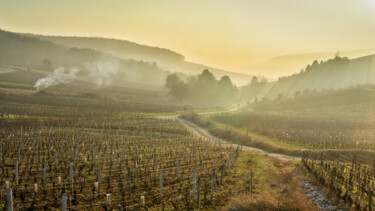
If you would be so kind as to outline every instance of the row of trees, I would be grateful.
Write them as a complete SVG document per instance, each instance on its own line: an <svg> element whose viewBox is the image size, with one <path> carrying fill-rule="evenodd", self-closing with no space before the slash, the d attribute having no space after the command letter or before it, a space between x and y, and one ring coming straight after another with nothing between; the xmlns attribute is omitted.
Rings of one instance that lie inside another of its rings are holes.
<svg viewBox="0 0 375 211"><path fill-rule="evenodd" d="M350 60L346 57L340 57L338 52L336 53L334 58L324 61L319 62L316 60L311 64L307 65L305 68L301 69L300 73L294 74L289 76L281 77L275 82L269 82L264 78L254 76L249 84L240 88L240 95L243 100L247 100L249 102L255 102L273 100L279 100L285 98L297 97L301 95L314 94L318 92L325 92L334 90L340 88L359 85L357 84L366 84L366 78L359 75L370 75L371 70L368 71L364 70L365 74L359 74L357 70L355 72L349 68ZM358 69L364 68L360 65Z"/></svg>
<svg viewBox="0 0 375 211"><path fill-rule="evenodd" d="M265 96L270 87L270 85L266 78L253 76L252 79L249 84L240 88L240 93L241 97L249 102L256 102Z"/></svg>
<svg viewBox="0 0 375 211"><path fill-rule="evenodd" d="M165 87L169 89L170 96L171 95L174 97L181 103L190 103L195 105L206 106L213 106L218 105L229 104L234 103L238 101L238 90L236 86L232 83L231 79L227 76L223 76L217 81L212 73L206 69L199 75L190 77L186 82L182 81L177 74L170 74L166 79Z"/></svg>
<svg viewBox="0 0 375 211"><path fill-rule="evenodd" d="M340 57L338 52L333 59L319 62L315 60L311 65L307 65L305 69L302 69L300 73L284 77L280 77L278 81L274 82L268 82L267 78L254 76L248 85L238 88L232 84L231 79L227 76L222 76L220 80L216 80L213 74L206 69L199 75L191 77L185 81L180 78L178 74L172 74L168 75L165 86L169 89L171 95L175 97L180 103L189 103L202 106L209 106L222 105L236 103L240 101L255 102L273 100L280 100L286 97L297 97L301 95L313 94L319 91L331 91L338 87L347 87L350 81L340 80L344 84L339 84L334 76L339 76L341 71L350 74L343 66L347 66L350 60L345 57Z"/></svg>

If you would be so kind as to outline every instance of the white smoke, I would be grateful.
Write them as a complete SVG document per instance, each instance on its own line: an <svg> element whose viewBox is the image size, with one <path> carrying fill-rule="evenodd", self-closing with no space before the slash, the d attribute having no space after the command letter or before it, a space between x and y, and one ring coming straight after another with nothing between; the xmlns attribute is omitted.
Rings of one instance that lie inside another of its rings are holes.
<svg viewBox="0 0 375 211"><path fill-rule="evenodd" d="M105 85L110 85L115 79L119 77L119 73L122 65L121 64L118 60L109 58L101 57L94 61L85 63L84 66L89 72L89 78L95 82L98 86Z"/></svg>
<svg viewBox="0 0 375 211"><path fill-rule="evenodd" d="M67 84L78 78L77 75L79 71L79 69L77 68L73 68L67 69L64 67L60 67L56 69L55 69L52 74L40 79L35 83L34 88L38 88L36 89L42 88L46 88L51 86L55 86L59 84Z"/></svg>
<svg viewBox="0 0 375 211"><path fill-rule="evenodd" d="M116 59L103 55L96 58L95 60L84 63L80 68L80 71L77 67L71 68L60 67L54 70L52 74L40 79L35 83L34 88L45 88L56 85L61 84L68 84L74 80L78 80L87 81L93 82L99 87L103 85L111 85L114 81L127 75L124 71L120 71L125 69L122 63L117 59ZM78 77L78 72L80 74Z"/></svg>

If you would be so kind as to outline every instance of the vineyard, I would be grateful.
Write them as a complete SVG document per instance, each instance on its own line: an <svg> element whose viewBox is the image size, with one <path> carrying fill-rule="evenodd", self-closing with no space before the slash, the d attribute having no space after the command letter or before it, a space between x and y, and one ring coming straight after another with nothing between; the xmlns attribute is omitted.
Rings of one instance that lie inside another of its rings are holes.
<svg viewBox="0 0 375 211"><path fill-rule="evenodd" d="M319 157L319 159L314 159L303 157L302 162L306 168L315 178L320 184L328 188L330 192L335 194L335 196L350 207L356 210L371 210L374 208L375 184L375 162L371 165L365 165L358 162L354 159L350 162L345 162L346 158L342 158L343 162L339 158L335 161L328 160L324 157Z"/></svg>
<svg viewBox="0 0 375 211"><path fill-rule="evenodd" d="M359 119L361 118L353 119L347 118L343 119L333 118L321 118L301 116L294 114L277 114L257 113L256 112L249 114L234 114L232 115L224 114L212 116L212 120L234 126L240 128L290 144L296 145L308 149L314 149L325 150L330 149L349 150L375 150L375 133L372 132L372 129L375 124L373 120Z"/></svg>
<svg viewBox="0 0 375 211"><path fill-rule="evenodd" d="M215 136L235 143L286 154L302 157L302 164L318 184L325 187L341 205L358 210L370 210L374 208L375 192L375 141L373 112L369 105L374 105L366 102L354 104L349 101L340 106L332 106L328 103L317 106L313 100L307 107L298 100L270 102L255 104L250 110L207 114L202 116L190 112L188 106L167 104L147 98L147 93L135 99L113 95L86 93L33 92L5 93L0 91L0 207L9 210L102 210L214 210L225 207L229 209L236 202L249 202L254 205L260 197L270 194L267 199L273 207L288 207L292 209L307 210L311 209L306 193L299 188L301 175L294 175L295 165L246 152L239 156L242 148L217 139L211 140L199 134L198 129L166 115L184 113L181 118L205 128Z"/></svg>
<svg viewBox="0 0 375 211"><path fill-rule="evenodd" d="M202 139L195 136L185 128L173 120L168 120L134 116L117 118L109 117L88 118L78 117L47 119L0 119L1 130L0 159L1 192L0 197L0 205L23 209L68 209L72 210L97 209L107 210L112 209L136 210L143 209L154 210L171 209L195 209L213 198L217 189L223 184L241 149L227 144Z"/></svg>
<svg viewBox="0 0 375 211"><path fill-rule="evenodd" d="M32 116L35 117L65 117L78 116L82 117L93 116L115 116L120 114L125 111L135 113L139 112L148 113L165 113L170 112L170 113L183 110L181 106L158 104L150 102L145 102L133 100L113 99L100 98L100 96L92 95L88 93L84 96L74 96L50 94L46 93L24 94L2 93L0 89L0 117L4 116L15 115L23 118Z"/></svg>
<svg viewBox="0 0 375 211"><path fill-rule="evenodd" d="M374 99L375 89L374 85L366 85L335 91L329 91L304 95L292 98L282 98L272 101L268 100L252 104L249 110L242 112L220 114L216 114L209 117L209 120L231 127L273 139L273 140L300 147L301 149L320 150L347 150L356 151L360 150L371 151L375 151L375 134L373 129L375 125L374 117L375 113L374 107L375 103Z"/></svg>
<svg viewBox="0 0 375 211"><path fill-rule="evenodd" d="M375 144L373 98L374 91L373 86L369 87L365 86L350 90L317 94L313 96L265 102L252 105L251 110L209 115L194 118L193 114L184 117L211 130L223 138L230 137L237 143L246 144L246 140L249 146L263 148L261 144L256 145L256 141L260 142L264 140L276 145L286 144L279 148L275 148L274 152L283 153L287 152L302 157L302 164L318 186L322 187L331 198L346 209L351 210L373 210L375 197ZM274 149L265 145L264 150ZM255 142L251 146L253 138ZM296 148L287 148L291 146Z"/></svg>

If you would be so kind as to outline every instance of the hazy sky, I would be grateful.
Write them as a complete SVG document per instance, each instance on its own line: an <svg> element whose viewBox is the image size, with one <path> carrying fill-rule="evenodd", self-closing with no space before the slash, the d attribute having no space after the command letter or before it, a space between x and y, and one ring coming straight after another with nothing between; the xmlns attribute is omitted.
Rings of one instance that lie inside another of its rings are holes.
<svg viewBox="0 0 375 211"><path fill-rule="evenodd" d="M375 0L231 0L127 0L66 0L62 1L52 0L0 0L0 28L12 31L54 35L97 36L124 39L148 45L168 48L185 55L187 60L235 71L247 71L252 64L262 63L270 57L297 53L375 48Z"/></svg>

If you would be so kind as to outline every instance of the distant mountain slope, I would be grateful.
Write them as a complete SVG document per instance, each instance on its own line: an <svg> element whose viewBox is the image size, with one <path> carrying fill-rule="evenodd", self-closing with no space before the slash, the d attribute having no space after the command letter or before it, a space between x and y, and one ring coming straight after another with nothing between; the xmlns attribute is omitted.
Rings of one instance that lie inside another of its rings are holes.
<svg viewBox="0 0 375 211"><path fill-rule="evenodd" d="M42 69L46 69L50 71L58 67L63 66L68 68L75 67L79 68L79 73L80 77L85 77L91 80L95 80L99 83L126 82L138 82L146 84L159 85L163 85L166 77L169 73L156 65L148 62L121 59L111 55L90 49L84 49L73 47L69 47L33 37L23 35L15 33L0 30L0 64L4 64L29 67Z"/></svg>
<svg viewBox="0 0 375 211"><path fill-rule="evenodd" d="M29 34L24 34L27 36L33 37L70 47L85 48L90 48L99 51L111 54L118 57L126 59L131 59L144 61L151 62L156 61L162 63L175 62L179 62L185 59L183 55L177 53L167 49L156 47L152 47L124 40L111 39L95 37L75 37L53 36L48 36Z"/></svg>
<svg viewBox="0 0 375 211"><path fill-rule="evenodd" d="M346 119L352 116L355 116L360 119L368 119L375 123L374 115L375 113L375 84L370 85L362 85L339 90L334 90L317 93L306 93L294 98L283 98L278 100L259 102L252 105L252 107L256 112L287 115L297 115L299 116L329 118L337 117Z"/></svg>
<svg viewBox="0 0 375 211"><path fill-rule="evenodd" d="M209 69L216 77L220 77L226 75L230 77L234 83L241 85L247 84L251 79L252 76L244 74L227 71L198 64L185 61L185 56L167 49L142 45L124 40L90 37L73 37L51 36L47 36L28 34L24 35L45 40L70 47L84 48L88 48L107 53L123 59L131 59L151 62L155 62L164 69L173 72L182 72L188 74L196 74L201 73L203 69Z"/></svg>
<svg viewBox="0 0 375 211"><path fill-rule="evenodd" d="M318 52L314 53L306 53L286 55L271 58L267 62L260 64L254 65L253 68L262 71L262 74L273 77L278 77L282 75L297 73L300 69L315 60L320 61L329 59L334 56L335 52ZM339 51L340 56L347 57L351 59L365 56L375 54L375 47L370 49L365 49L349 51Z"/></svg>
<svg viewBox="0 0 375 211"><path fill-rule="evenodd" d="M337 57L321 63L317 62L307 66L303 72L286 77L280 78L271 88L266 96L272 98L276 97L278 94L282 93L285 95L293 95L296 91L313 90L319 91L327 89L339 89L364 84L375 83L375 55L368 56L352 59Z"/></svg>
<svg viewBox="0 0 375 211"><path fill-rule="evenodd" d="M255 80L248 86L241 87L242 96L244 96L244 100L254 101L265 97L269 99L273 99L285 96L297 96L305 92L313 92L348 88L367 84L375 84L375 55L371 55L352 59L336 56L335 58L322 62L315 61L304 68L298 73L280 78L276 81L268 82L259 82L259 80Z"/></svg>

